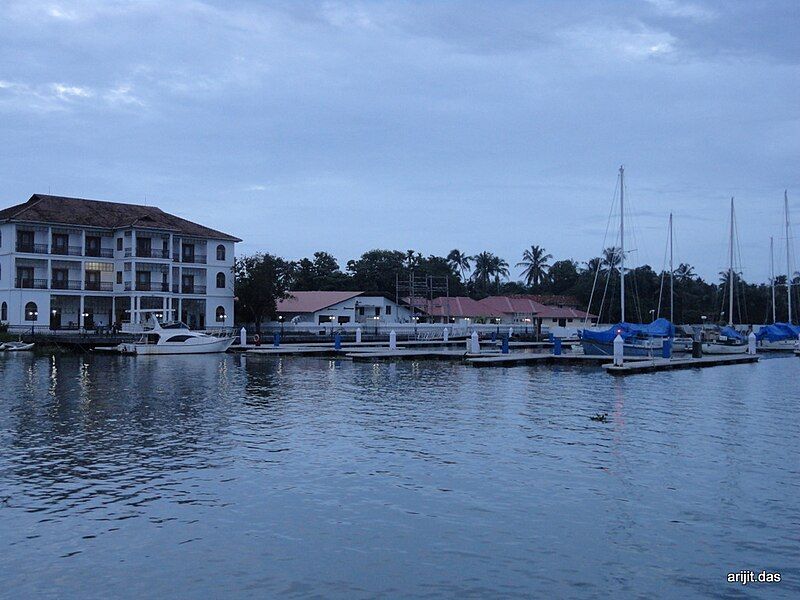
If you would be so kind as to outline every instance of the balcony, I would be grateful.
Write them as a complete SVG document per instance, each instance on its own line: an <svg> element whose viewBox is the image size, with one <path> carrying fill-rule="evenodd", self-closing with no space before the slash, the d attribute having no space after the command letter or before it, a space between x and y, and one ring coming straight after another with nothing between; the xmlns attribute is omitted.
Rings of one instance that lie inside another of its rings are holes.
<svg viewBox="0 0 800 600"><path fill-rule="evenodd" d="M23 253L48 254L48 244L42 244L26 243L17 241L16 246L16 251Z"/></svg>
<svg viewBox="0 0 800 600"><path fill-rule="evenodd" d="M80 280L51 280L51 289L58 290L66 290L79 291L82 289Z"/></svg>
<svg viewBox="0 0 800 600"><path fill-rule="evenodd" d="M82 256L82 250L80 246L51 246L50 253L54 255L71 256Z"/></svg>
<svg viewBox="0 0 800 600"><path fill-rule="evenodd" d="M136 291L169 292L169 286L167 283L155 282L136 282L135 287ZM125 291L131 291L132 287L131 282L125 282Z"/></svg>
<svg viewBox="0 0 800 600"><path fill-rule="evenodd" d="M113 258L114 254L114 250L109 248L86 248L84 255L88 257L92 257Z"/></svg>
<svg viewBox="0 0 800 600"><path fill-rule="evenodd" d="M16 278L15 283L15 288L26 289L48 289L48 281L49 280L45 279Z"/></svg>
<svg viewBox="0 0 800 600"><path fill-rule="evenodd" d="M179 262L193 264L207 264L207 256L198 254L191 255L187 255L173 254L173 262Z"/></svg>
<svg viewBox="0 0 800 600"><path fill-rule="evenodd" d="M162 249L146 248L137 248L136 253L136 257L145 258L168 259L169 255L168 251Z"/></svg>
<svg viewBox="0 0 800 600"><path fill-rule="evenodd" d="M84 289L88 291L113 291L113 283L109 282L89 281L85 281L85 285Z"/></svg>
<svg viewBox="0 0 800 600"><path fill-rule="evenodd" d="M181 285L181 293L186 294L206 294L206 286L196 285Z"/></svg>

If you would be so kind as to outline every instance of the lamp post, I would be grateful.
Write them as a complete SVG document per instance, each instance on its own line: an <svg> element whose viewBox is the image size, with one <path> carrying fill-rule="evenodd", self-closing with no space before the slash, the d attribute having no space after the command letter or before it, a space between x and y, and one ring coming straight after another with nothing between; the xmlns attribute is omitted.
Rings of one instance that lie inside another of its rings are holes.
<svg viewBox="0 0 800 600"><path fill-rule="evenodd" d="M284 317L283 315L279 315L278 317L280 324L281 337L283 337L284 329Z"/></svg>
<svg viewBox="0 0 800 600"><path fill-rule="evenodd" d="M655 321L654 320L655 309L650 309L649 311L651 318L651 322Z"/></svg>

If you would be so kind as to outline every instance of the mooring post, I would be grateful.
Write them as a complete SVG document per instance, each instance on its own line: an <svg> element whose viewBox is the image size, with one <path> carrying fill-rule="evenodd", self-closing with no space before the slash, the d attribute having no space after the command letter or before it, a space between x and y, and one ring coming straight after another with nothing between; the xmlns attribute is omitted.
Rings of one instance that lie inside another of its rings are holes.
<svg viewBox="0 0 800 600"><path fill-rule="evenodd" d="M443 341L445 344L449 342L449 332L447 327L446 326L443 330Z"/></svg>
<svg viewBox="0 0 800 600"><path fill-rule="evenodd" d="M751 331L748 337L748 354L752 355L756 355L756 337L755 333Z"/></svg>
<svg viewBox="0 0 800 600"><path fill-rule="evenodd" d="M280 347L281 337L279 332L276 332L273 337L273 346L276 347Z"/></svg>
<svg viewBox="0 0 800 600"><path fill-rule="evenodd" d="M359 326L356 330L355 337L355 342L358 344L362 343L362 330Z"/></svg>
<svg viewBox="0 0 800 600"><path fill-rule="evenodd" d="M511 338L513 335L513 327L509 327L508 333L508 337Z"/></svg>
<svg viewBox="0 0 800 600"><path fill-rule="evenodd" d="M244 347L247 343L247 335L245 327L242 327L240 331L240 345Z"/></svg>
<svg viewBox="0 0 800 600"><path fill-rule="evenodd" d="M502 351L501 349L502 354L509 354L509 337L505 336L502 341Z"/></svg>
<svg viewBox="0 0 800 600"><path fill-rule="evenodd" d="M480 348L478 335L477 331L473 331L469 341L471 341L470 345L470 349L471 353L476 354L480 352Z"/></svg>
<svg viewBox="0 0 800 600"><path fill-rule="evenodd" d="M555 337L553 339L553 354L556 356L560 356L562 353L562 342L561 338Z"/></svg>
<svg viewBox="0 0 800 600"><path fill-rule="evenodd" d="M623 358L624 354L624 340L618 333L613 342L613 364L616 366L622 366L624 362Z"/></svg>
<svg viewBox="0 0 800 600"><path fill-rule="evenodd" d="M672 341L671 337L664 340L662 347L662 358L667 359L671 359L672 349Z"/></svg>
<svg viewBox="0 0 800 600"><path fill-rule="evenodd" d="M396 350L397 348L396 338L397 338L395 330L391 330L389 336L389 349L392 350Z"/></svg>
<svg viewBox="0 0 800 600"><path fill-rule="evenodd" d="M341 333L337 332L334 337L334 346L335 350L341 350Z"/></svg>

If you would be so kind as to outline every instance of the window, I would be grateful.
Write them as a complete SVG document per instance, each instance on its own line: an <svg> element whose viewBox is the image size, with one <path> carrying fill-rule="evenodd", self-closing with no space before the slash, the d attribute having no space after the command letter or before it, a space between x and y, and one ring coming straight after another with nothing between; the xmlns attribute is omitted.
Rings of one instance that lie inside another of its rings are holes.
<svg viewBox="0 0 800 600"><path fill-rule="evenodd" d="M123 274L121 271L117 271L116 276L116 283L118 284L122 284L123 282Z"/></svg>
<svg viewBox="0 0 800 600"><path fill-rule="evenodd" d="M28 302L25 307L25 321L38 321L38 308L36 304L32 302Z"/></svg>
<svg viewBox="0 0 800 600"><path fill-rule="evenodd" d="M385 313L387 316L392 314L392 309L391 305L387 305L385 308Z"/></svg>
<svg viewBox="0 0 800 600"><path fill-rule="evenodd" d="M220 261L224 261L226 258L226 251L225 246L221 244L217 246L216 251L217 260Z"/></svg>
<svg viewBox="0 0 800 600"><path fill-rule="evenodd" d="M219 322L224 322L226 318L225 310L222 306L218 306L216 309L216 321Z"/></svg>
<svg viewBox="0 0 800 600"><path fill-rule="evenodd" d="M374 313L376 317L380 316L381 312L381 311L380 307L374 307Z"/></svg>
<svg viewBox="0 0 800 600"><path fill-rule="evenodd" d="M184 335L176 335L166 340L167 343L181 343L186 341L190 339L191 337L192 336Z"/></svg>
<svg viewBox="0 0 800 600"><path fill-rule="evenodd" d="M216 287L219 288L225 288L226 284L226 279L225 274L220 272L216 276Z"/></svg>
<svg viewBox="0 0 800 600"><path fill-rule="evenodd" d="M3 322L8 320L8 310L7 303L3 301L1 306L0 304L0 322Z"/></svg>
<svg viewBox="0 0 800 600"><path fill-rule="evenodd" d="M116 247L117 251L122 251L123 249L123 238L117 238L116 245Z"/></svg>

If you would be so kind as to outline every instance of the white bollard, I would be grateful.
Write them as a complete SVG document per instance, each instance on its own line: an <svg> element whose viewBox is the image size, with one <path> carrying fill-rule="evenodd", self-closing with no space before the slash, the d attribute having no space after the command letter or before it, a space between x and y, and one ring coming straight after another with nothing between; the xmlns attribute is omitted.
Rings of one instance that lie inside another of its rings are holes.
<svg viewBox="0 0 800 600"><path fill-rule="evenodd" d="M618 333L613 342L613 364L616 366L622 366L624 362L623 358L624 354L624 340Z"/></svg>
<svg viewBox="0 0 800 600"><path fill-rule="evenodd" d="M359 326L356 330L355 337L355 342L359 345L362 341L362 330Z"/></svg>
<svg viewBox="0 0 800 600"><path fill-rule="evenodd" d="M509 327L508 333L509 341L513 335L513 327Z"/></svg>
<svg viewBox="0 0 800 600"><path fill-rule="evenodd" d="M389 336L389 349L392 350L396 350L397 348L396 337L396 332L393 330L391 330Z"/></svg>
<svg viewBox="0 0 800 600"><path fill-rule="evenodd" d="M478 335L477 331L473 331L473 332L470 338L470 353L476 354L480 352L480 348Z"/></svg>
<svg viewBox="0 0 800 600"><path fill-rule="evenodd" d="M444 343L448 343L449 339L449 332L447 327L446 326L443 330L443 341Z"/></svg>
<svg viewBox="0 0 800 600"><path fill-rule="evenodd" d="M756 355L756 337L755 333L751 331L748 337L748 348L747 353L751 355Z"/></svg>
<svg viewBox="0 0 800 600"><path fill-rule="evenodd" d="M240 331L240 342L241 346L246 346L247 340L247 335L245 327L242 327Z"/></svg>

